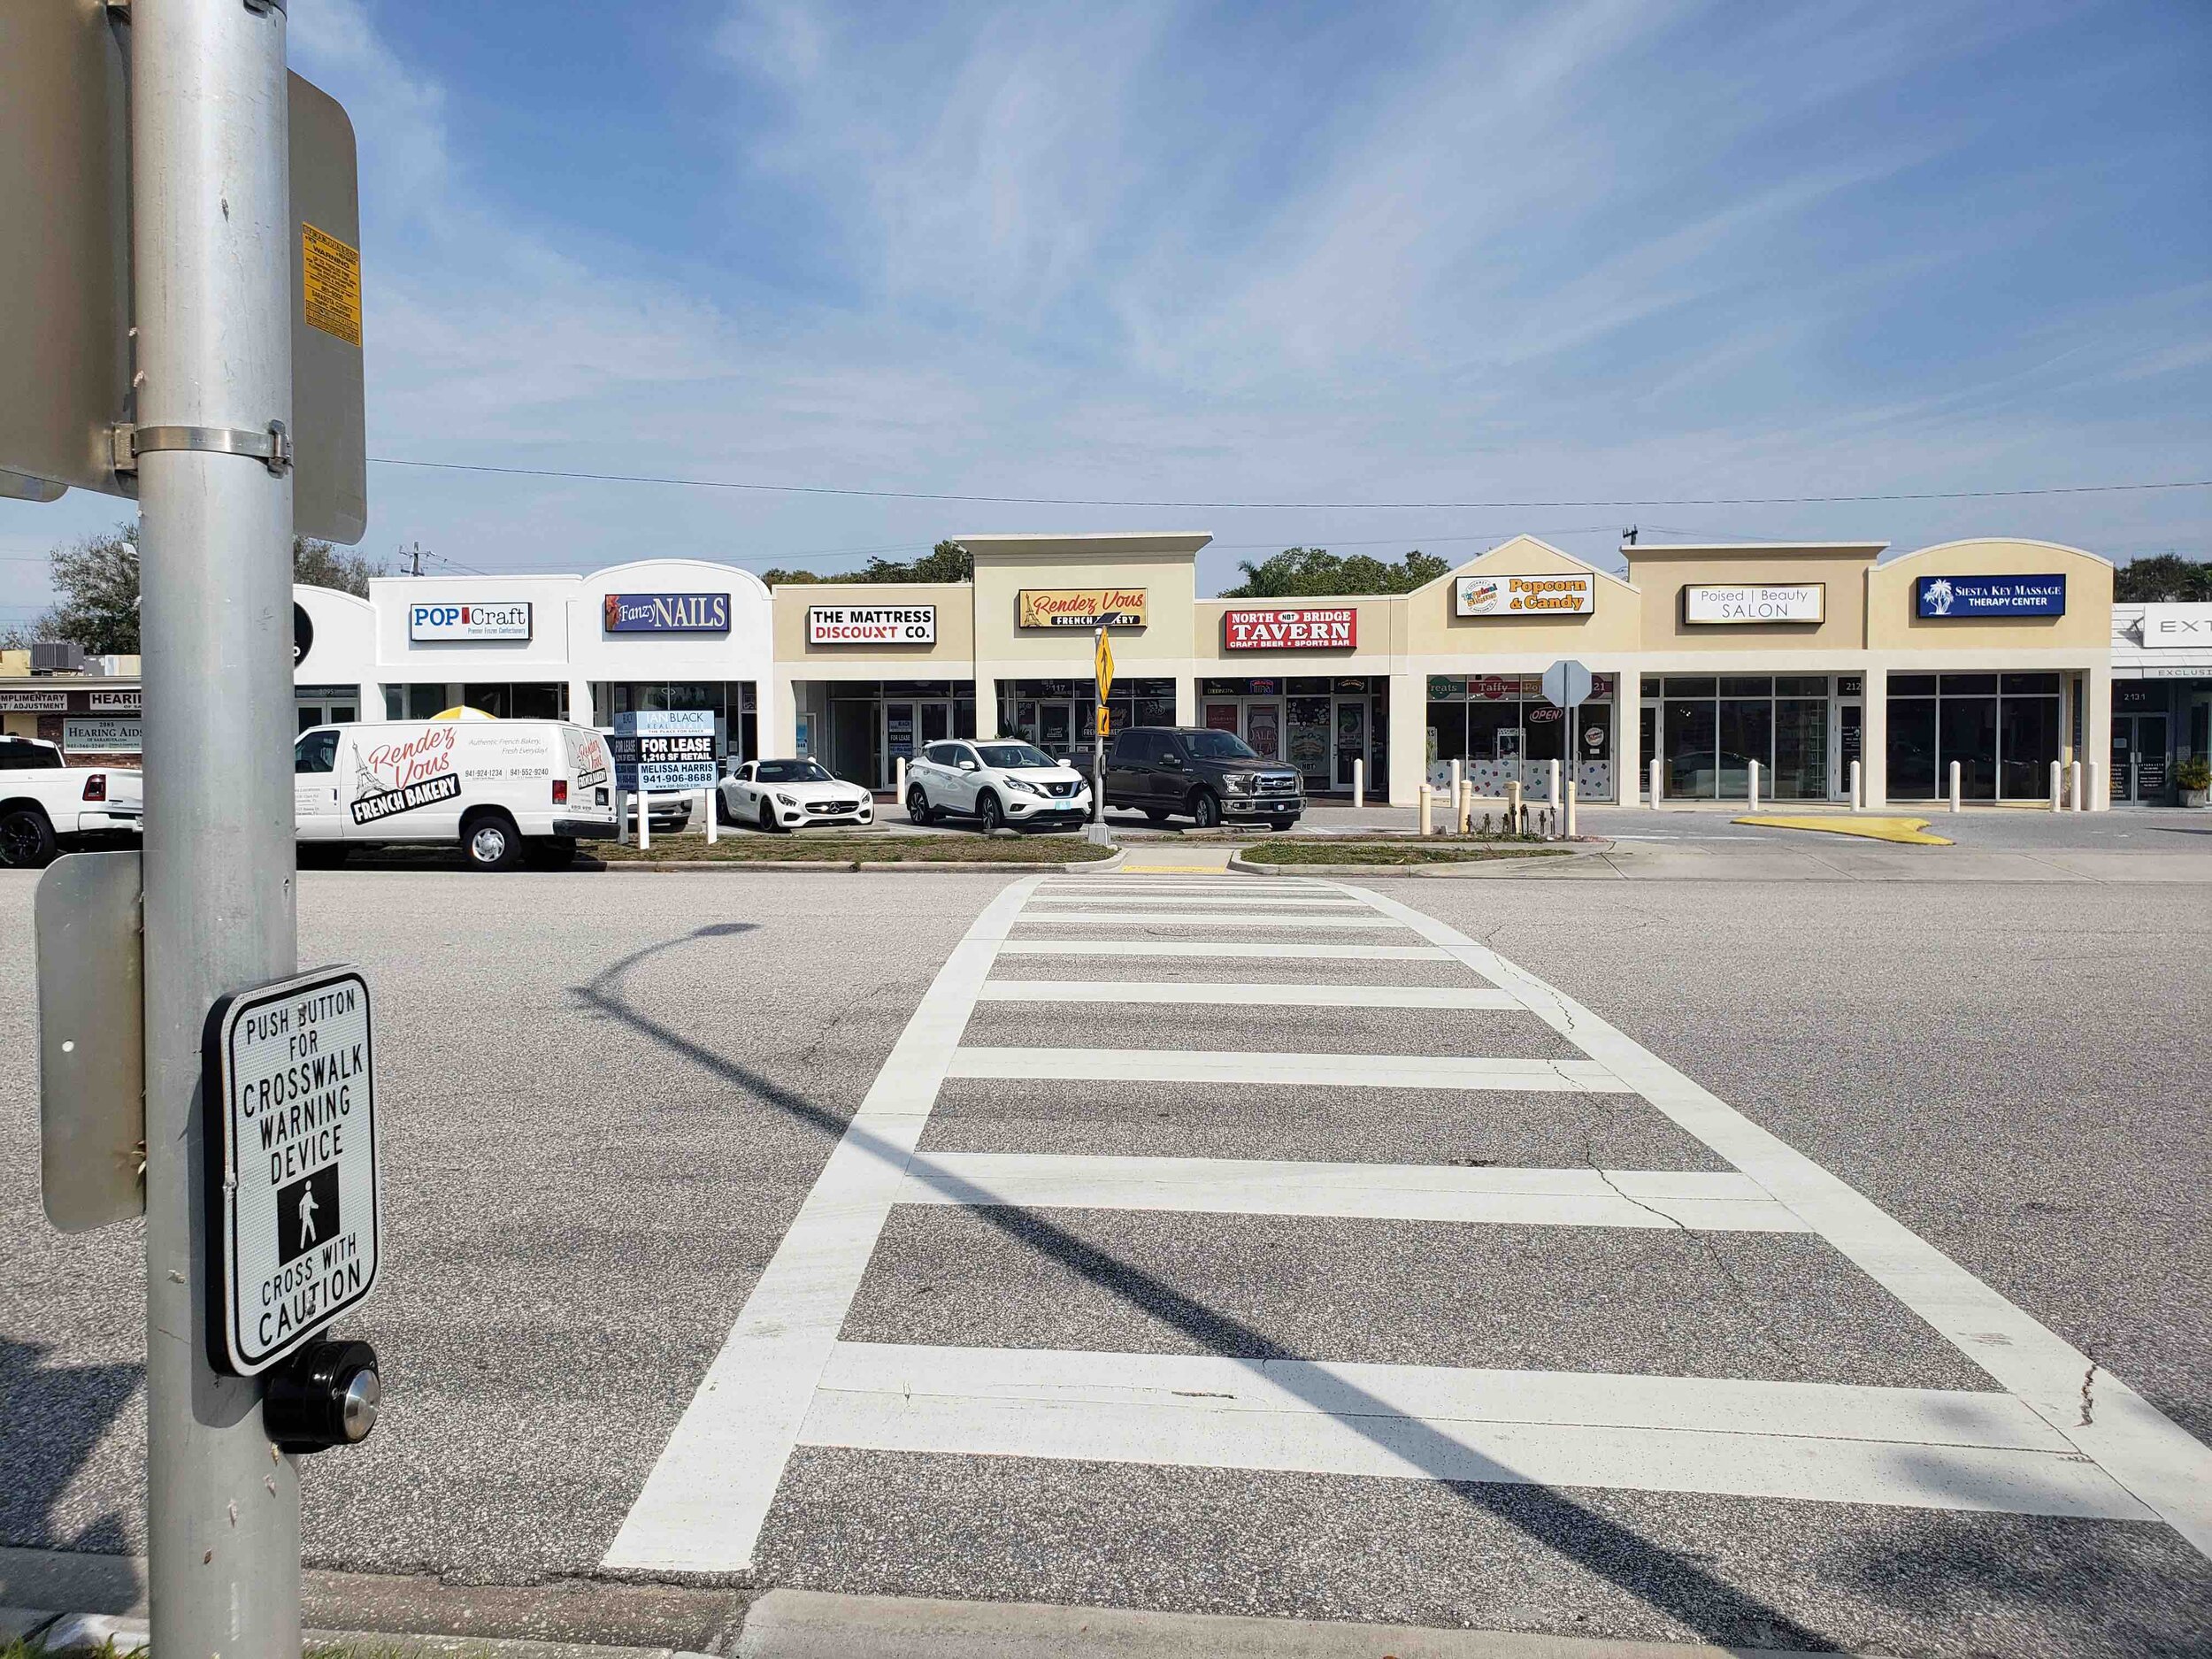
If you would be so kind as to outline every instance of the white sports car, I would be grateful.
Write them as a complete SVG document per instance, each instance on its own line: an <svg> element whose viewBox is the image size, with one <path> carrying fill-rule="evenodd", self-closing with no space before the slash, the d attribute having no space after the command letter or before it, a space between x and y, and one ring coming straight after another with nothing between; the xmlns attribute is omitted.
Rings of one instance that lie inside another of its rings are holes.
<svg viewBox="0 0 2212 1659"><path fill-rule="evenodd" d="M1091 813L1091 791L1081 773L1024 741L1001 739L932 742L909 769L905 803L910 820L926 825L949 814L973 815L987 833L1010 825L1048 824L1069 826L1087 822Z"/></svg>
<svg viewBox="0 0 2212 1659"><path fill-rule="evenodd" d="M866 788L838 780L817 762L810 759L756 760L744 763L721 781L718 794L726 819L769 832L821 825L869 826L873 820L873 797Z"/></svg>

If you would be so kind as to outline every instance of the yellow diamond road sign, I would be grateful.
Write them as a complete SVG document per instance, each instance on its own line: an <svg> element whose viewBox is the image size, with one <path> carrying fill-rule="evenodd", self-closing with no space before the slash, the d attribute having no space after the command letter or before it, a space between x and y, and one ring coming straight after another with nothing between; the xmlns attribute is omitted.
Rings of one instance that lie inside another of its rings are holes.
<svg viewBox="0 0 2212 1659"><path fill-rule="evenodd" d="M1102 627L1097 631L1094 657L1094 667L1098 695L1102 700L1110 693L1113 680L1114 668L1113 657L1106 631Z"/></svg>

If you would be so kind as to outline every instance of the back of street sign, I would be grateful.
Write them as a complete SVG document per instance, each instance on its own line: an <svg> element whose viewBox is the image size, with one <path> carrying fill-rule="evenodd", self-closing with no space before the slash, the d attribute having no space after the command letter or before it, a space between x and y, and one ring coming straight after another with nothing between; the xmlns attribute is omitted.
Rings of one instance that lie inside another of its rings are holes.
<svg viewBox="0 0 2212 1659"><path fill-rule="evenodd" d="M128 24L99 0L0 0L0 497L52 501L70 487L133 497L134 475L116 470L112 430L132 420ZM295 74L288 81L292 214L293 480L296 533L351 544L366 528L364 390L359 328L357 165L351 123L334 100Z"/></svg>

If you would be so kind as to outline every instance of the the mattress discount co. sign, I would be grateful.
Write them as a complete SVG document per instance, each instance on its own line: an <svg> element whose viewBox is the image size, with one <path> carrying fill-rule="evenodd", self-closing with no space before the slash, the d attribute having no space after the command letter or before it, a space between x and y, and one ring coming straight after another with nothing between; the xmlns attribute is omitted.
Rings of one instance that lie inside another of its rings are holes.
<svg viewBox="0 0 2212 1659"><path fill-rule="evenodd" d="M1682 589L1684 622L1694 625L1817 624L1824 620L1824 583L1774 585L1687 585Z"/></svg>
<svg viewBox="0 0 2212 1659"><path fill-rule="evenodd" d="M1020 589L1018 595L1018 625L1021 629L1071 628L1134 628L1147 626L1147 589L1082 588L1079 589Z"/></svg>
<svg viewBox="0 0 2212 1659"><path fill-rule="evenodd" d="M1356 649L1357 641L1357 611L1352 607L1325 608L1309 607L1268 610L1230 609L1224 613L1224 649L1230 650L1266 650L1314 649Z"/></svg>
<svg viewBox="0 0 2212 1659"><path fill-rule="evenodd" d="M807 637L809 645L933 644L936 641L936 607L933 604L897 606L811 606L807 614Z"/></svg>

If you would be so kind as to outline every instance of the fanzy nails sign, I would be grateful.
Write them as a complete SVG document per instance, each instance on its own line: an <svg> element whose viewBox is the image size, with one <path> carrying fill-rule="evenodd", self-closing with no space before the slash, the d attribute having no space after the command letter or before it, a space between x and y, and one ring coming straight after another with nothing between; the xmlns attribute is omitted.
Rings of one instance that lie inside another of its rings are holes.
<svg viewBox="0 0 2212 1659"><path fill-rule="evenodd" d="M1357 613L1354 607L1268 610L1232 609L1224 613L1224 648L1232 651L1310 649L1356 649Z"/></svg>
<svg viewBox="0 0 2212 1659"><path fill-rule="evenodd" d="M731 595L725 593L608 594L603 598L603 614L605 633L671 634L726 634L730 633Z"/></svg>

